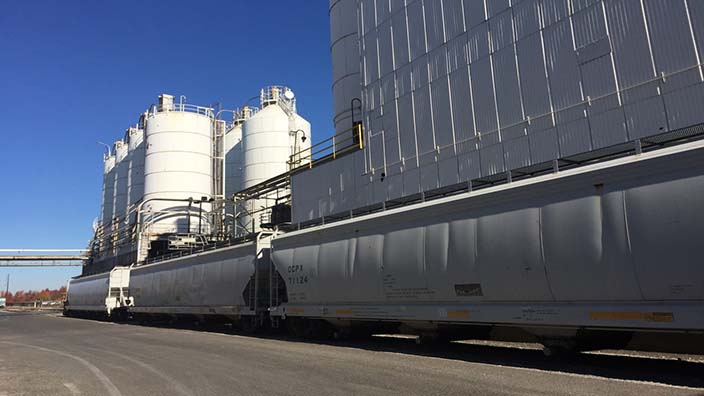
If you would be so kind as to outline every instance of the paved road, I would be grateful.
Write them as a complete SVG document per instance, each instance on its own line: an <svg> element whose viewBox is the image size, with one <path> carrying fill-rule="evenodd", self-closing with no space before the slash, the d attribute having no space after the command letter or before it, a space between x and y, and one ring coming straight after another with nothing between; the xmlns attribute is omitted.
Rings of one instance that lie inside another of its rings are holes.
<svg viewBox="0 0 704 396"><path fill-rule="evenodd" d="M355 394L374 395L444 395L448 394L485 395L704 395L704 361L695 359L680 361L638 356L584 354L569 362L554 361L543 357L541 351L481 345L454 344L433 348L417 346L410 340L387 338L341 344L309 343L286 339L246 337L219 332L116 324L60 317L55 314L8 314L0 312L0 396L21 395L289 395Z"/></svg>

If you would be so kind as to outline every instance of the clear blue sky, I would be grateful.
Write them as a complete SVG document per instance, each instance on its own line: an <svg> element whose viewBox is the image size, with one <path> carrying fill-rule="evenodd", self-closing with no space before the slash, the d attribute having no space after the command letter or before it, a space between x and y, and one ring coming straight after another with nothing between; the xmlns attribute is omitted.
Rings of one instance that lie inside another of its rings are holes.
<svg viewBox="0 0 704 396"><path fill-rule="evenodd" d="M92 235L91 222L99 215L102 172L102 149L95 141L113 142L163 92L188 96L188 103L201 104L221 103L225 108L233 108L255 95L262 86L280 84L291 86L297 94L299 112L312 123L314 142L332 133L332 102L329 42L328 2L324 0L218 1L117 1L109 2L4 0L0 4L0 187L2 210L0 225L0 248L84 248ZM11 272L11 290L58 287L80 272L78 268L42 269L0 268L0 288L4 289L6 273Z"/></svg>

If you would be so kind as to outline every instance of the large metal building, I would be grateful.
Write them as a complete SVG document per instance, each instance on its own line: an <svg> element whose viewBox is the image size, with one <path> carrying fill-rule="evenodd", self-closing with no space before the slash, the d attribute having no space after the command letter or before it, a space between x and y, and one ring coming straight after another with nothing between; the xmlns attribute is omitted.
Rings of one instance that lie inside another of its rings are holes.
<svg viewBox="0 0 704 396"><path fill-rule="evenodd" d="M364 103L364 122L368 152L351 176L345 166L330 165L317 177L354 180L353 191L337 182L330 194L321 189L299 188L294 207L294 218L304 220L475 179L479 179L549 161L590 152L704 122L704 87L701 60L704 55L704 4L696 0L526 0L518 1L498 0L477 1L465 0L331 0L332 46L335 108L338 115L349 109L355 96ZM349 26L339 10L358 9L357 45L353 45ZM343 76L355 77L355 64L361 64L358 92L354 92L352 82L342 84Z"/></svg>

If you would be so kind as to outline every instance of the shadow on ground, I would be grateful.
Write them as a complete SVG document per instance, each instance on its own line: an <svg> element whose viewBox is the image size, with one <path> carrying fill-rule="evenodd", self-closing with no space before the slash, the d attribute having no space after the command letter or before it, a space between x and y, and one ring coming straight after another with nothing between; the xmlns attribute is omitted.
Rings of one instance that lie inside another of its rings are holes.
<svg viewBox="0 0 704 396"><path fill-rule="evenodd" d="M661 359L642 356L628 355L581 353L565 357L546 357L541 350L517 348L508 346L482 345L462 343L439 343L427 345L417 345L413 339L390 337L374 337L357 340L334 341L304 340L284 334L244 334L228 326L218 325L196 325L184 323L145 323L127 322L124 326L140 326L201 331L288 342L303 342L313 344L362 349L377 352L385 352L454 360L480 364L497 365L508 367L594 376L607 379L643 381L678 386L684 386L704 389L704 361L700 362L673 358ZM704 391L696 395L704 396Z"/></svg>

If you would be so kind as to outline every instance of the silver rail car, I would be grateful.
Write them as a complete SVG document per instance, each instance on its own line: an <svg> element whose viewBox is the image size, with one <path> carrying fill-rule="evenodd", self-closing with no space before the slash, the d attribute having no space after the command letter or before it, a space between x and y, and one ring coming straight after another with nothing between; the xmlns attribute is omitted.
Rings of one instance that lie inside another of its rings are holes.
<svg viewBox="0 0 704 396"><path fill-rule="evenodd" d="M454 336L538 341L553 349L585 349L605 347L627 347L703 353L704 341L704 268L701 264L701 236L704 230L704 142L694 142L524 180L285 234L272 241L272 260L286 283L288 302L271 309L273 319L321 321L330 324L339 332L361 323L394 323L403 331L429 338L450 334Z"/></svg>
<svg viewBox="0 0 704 396"><path fill-rule="evenodd" d="M267 315L269 304L269 283L271 264L268 256L272 233L260 233L256 240L214 250L156 261L141 266L119 267L108 273L72 279L69 284L68 301L65 312L69 315L85 311L108 316L117 308L129 308L123 310L126 316L145 319L166 318L170 319L195 318L201 321L223 320L233 322L246 318L245 323L252 326L260 326ZM127 281L118 286L113 279L118 270L126 275ZM122 300L114 300L115 296L122 296ZM113 316L124 320L124 316Z"/></svg>
<svg viewBox="0 0 704 396"><path fill-rule="evenodd" d="M242 315L252 315L255 311L250 309L250 289L254 292L251 282L256 270L257 259L262 246L254 241L240 245L133 268L131 290L135 299L135 306L129 310L137 315L166 315L176 318L184 316L195 316L202 319L211 318L225 318L238 321Z"/></svg>
<svg viewBox="0 0 704 396"><path fill-rule="evenodd" d="M66 300L64 304L64 314L68 316L82 316L105 317L121 316L125 313L127 308L134 303L129 294L130 272L130 267L115 267L110 272L73 279L68 282Z"/></svg>

